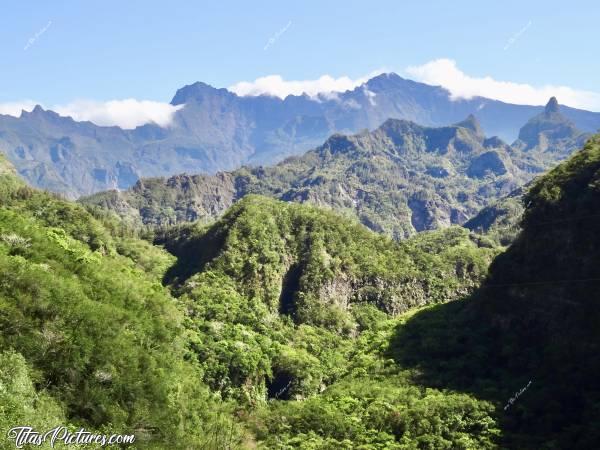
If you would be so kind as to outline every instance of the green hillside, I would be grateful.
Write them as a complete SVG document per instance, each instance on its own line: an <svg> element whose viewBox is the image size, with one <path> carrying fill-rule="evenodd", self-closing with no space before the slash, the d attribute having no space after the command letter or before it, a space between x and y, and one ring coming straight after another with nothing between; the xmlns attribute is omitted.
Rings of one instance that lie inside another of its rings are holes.
<svg viewBox="0 0 600 450"><path fill-rule="evenodd" d="M165 179L143 179L127 191L102 193L80 200L84 203L112 210L132 224L155 227L196 220L207 222L219 217L231 205L248 194L259 194L283 200L331 208L347 217L356 219L373 230L400 240L420 231L462 223L489 202L503 193L507 194L530 177L513 163L510 148L499 139L486 140L480 133L475 118L455 126L439 128L423 127L407 121L389 120L376 130L351 136L333 135L321 146L299 157L290 158L272 167L246 168L215 175L180 175Z"/></svg>
<svg viewBox="0 0 600 450"><path fill-rule="evenodd" d="M504 246L508 245L514 241L521 230L521 221L524 210L523 198L531 183L521 188L517 189L507 196L496 201L485 207L472 218L464 224L464 227L470 230L483 235L497 243Z"/></svg>
<svg viewBox="0 0 600 450"><path fill-rule="evenodd" d="M201 373L197 365L186 361L186 341L183 327L184 315L168 292L160 283L160 276L173 261L172 256L142 241L111 236L108 230L81 207L27 187L15 178L7 164L2 162L0 176L0 433L5 440L9 427L28 425L47 431L61 424L114 433L135 433L139 445L146 448L164 448L174 442L180 447L193 446L215 427L222 428L229 420L229 414L222 405L211 398L207 388L198 382Z"/></svg>
<svg viewBox="0 0 600 450"><path fill-rule="evenodd" d="M458 228L424 234L399 244L328 211L249 195L212 226L188 225L165 231L155 237L175 256L130 235L129 230L99 214L96 218L81 207L27 187L15 178L11 166L3 163L0 220L0 357L4 361L0 375L3 405L0 411L2 433L21 421L44 429L63 423L98 431L135 433L140 448L178 448L245 448L257 445L273 449L273 439L296 440L268 426L284 403L292 406L314 397L355 369L357 353L373 359L371 348L360 350L383 324L395 322L394 317L415 306L455 299L472 291L479 284L497 250ZM366 424L350 442L392 442L394 435ZM457 397L462 413L469 414L469 397ZM407 387L410 396L429 398ZM413 433L422 433L412 424Z"/></svg>
<svg viewBox="0 0 600 450"><path fill-rule="evenodd" d="M0 433L21 422L48 429L59 423L101 431L136 434L137 448L392 449L595 448L600 439L596 425L600 419L598 295L600 242L597 234L600 176L600 141L595 137L569 160L532 184L525 194L522 230L505 251L490 239L457 227L421 233L399 243L331 211L250 194L239 201L213 224L185 224L155 232L150 245L106 212L93 215L82 207L29 188L17 180L8 164L0 163Z"/></svg>
<svg viewBox="0 0 600 450"><path fill-rule="evenodd" d="M290 346L289 341L296 341L295 333L310 332L344 346L376 317L392 317L415 306L452 300L470 292L479 284L496 250L478 245L465 229L453 228L440 232L428 233L400 244L371 232L360 225L345 221L338 215L311 207L286 203L257 196L248 196L231 208L221 220L209 227L190 225L174 228L156 238L179 259L166 274L165 282L173 287L203 331L210 331L214 325L223 333L252 337L247 344L253 346L267 367L261 371L235 372L235 367L224 368L228 373L206 381L214 387L233 379L230 388L260 399L271 374L274 358L282 358L279 345ZM306 396L313 393L341 367L320 357L321 348L304 355L315 364L310 386L303 387L301 369L295 368L301 379L292 378L288 396L293 392ZM202 359L206 357L206 347L197 346ZM208 374L216 361L204 362ZM223 350L217 340L214 351L219 353ZM267 350L263 347L265 338L269 342Z"/></svg>
<svg viewBox="0 0 600 450"><path fill-rule="evenodd" d="M508 250L496 258L486 281L470 301L444 305L416 315L406 326L398 328L391 346L391 355L401 364L419 368L422 382L433 386L465 392L504 406L500 414L506 448L595 449L600 439L597 424L600 419L599 349L600 341L600 313L598 297L600 244L598 233L600 198L600 140L596 137L570 159L533 184L523 202L527 206L522 223L522 232ZM529 385L528 389L512 404L508 404L513 395Z"/></svg>
<svg viewBox="0 0 600 450"><path fill-rule="evenodd" d="M493 407L462 394L450 395L434 390L425 392L410 382L409 376L394 369L388 375L383 350L401 313L417 306L457 299L471 292L480 282L497 250L476 241L465 229L455 228L422 234L399 244L333 213L308 206L282 202L258 196L246 196L212 226L184 225L160 234L155 238L179 259L164 277L187 309L191 348L196 354L204 375L202 380L223 398L232 399L245 408L245 422L262 448L354 448L361 444L371 448L402 448L419 440L455 444L461 441L490 446L496 432L490 415ZM399 409L430 422L442 421L447 431L420 428L418 421L401 422ZM468 436L469 427L483 427L479 436ZM462 417L466 424L456 427L449 417ZM373 373L381 382L368 379ZM279 420L284 415L290 423Z"/></svg>

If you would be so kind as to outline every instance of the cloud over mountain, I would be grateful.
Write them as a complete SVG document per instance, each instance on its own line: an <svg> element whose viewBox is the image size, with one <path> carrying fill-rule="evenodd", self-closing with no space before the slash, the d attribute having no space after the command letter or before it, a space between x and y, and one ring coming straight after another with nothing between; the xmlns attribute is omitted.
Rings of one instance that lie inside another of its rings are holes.
<svg viewBox="0 0 600 450"><path fill-rule="evenodd" d="M0 103L0 114L13 116L18 117L24 109L26 111L31 111L35 107L36 103L32 100L23 100L21 101L16 101L12 102Z"/></svg>
<svg viewBox="0 0 600 450"><path fill-rule="evenodd" d="M533 86L528 84L497 80L489 76L481 77L473 77L460 70L454 60L444 58L431 61L419 66L410 66L405 71L409 76L418 81L433 85L439 85L449 90L453 98L464 98L469 99L476 96L480 96L517 104L541 105L546 103L550 97L556 97L560 99L562 104L578 108L600 111L600 93L575 89L567 86L546 85L542 86Z"/></svg>
<svg viewBox="0 0 600 450"><path fill-rule="evenodd" d="M367 75L354 79L347 76L343 76L336 78L329 75L323 75L317 79L311 80L286 80L279 75L270 75L258 78L253 81L241 81L229 87L229 90L241 96L248 96L269 95L278 97L282 99L289 95L301 95L304 93L312 97L320 93L341 92L351 90L367 81L372 77L383 72L381 71L374 71Z"/></svg>
<svg viewBox="0 0 600 450"><path fill-rule="evenodd" d="M182 106L174 106L167 103L145 100L130 99L103 101L87 100L76 100L67 104L50 106L50 109L63 116L68 116L78 121L89 121L101 126L119 126L125 129L131 129L149 123L154 123L165 128L170 125L174 114ZM20 101L0 104L0 113L18 117L22 110L31 111L37 103L30 100Z"/></svg>

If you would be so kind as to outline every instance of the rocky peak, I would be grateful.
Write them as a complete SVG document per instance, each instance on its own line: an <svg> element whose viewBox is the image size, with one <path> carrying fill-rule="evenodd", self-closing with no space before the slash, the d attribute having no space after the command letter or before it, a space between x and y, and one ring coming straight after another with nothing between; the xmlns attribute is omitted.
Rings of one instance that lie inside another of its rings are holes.
<svg viewBox="0 0 600 450"><path fill-rule="evenodd" d="M209 96L228 95L232 96L235 95L224 89L218 89L213 87L208 84L201 82L196 82L190 85L187 85L182 88L178 89L171 102L172 105L180 105L196 101L200 101Z"/></svg>
<svg viewBox="0 0 600 450"><path fill-rule="evenodd" d="M484 136L483 130L477 118L473 114L469 114L469 116L464 120L455 124L456 127L461 127L469 130L473 132L478 136Z"/></svg>
<svg viewBox="0 0 600 450"><path fill-rule="evenodd" d="M546 114L557 113L559 112L559 105L557 100L556 97L551 97L545 107L545 112Z"/></svg>
<svg viewBox="0 0 600 450"><path fill-rule="evenodd" d="M407 81L395 73L391 72L389 73L383 73L372 78L367 81L365 85L369 90L377 92L379 91L383 91L398 85Z"/></svg>
<svg viewBox="0 0 600 450"><path fill-rule="evenodd" d="M54 111L50 110L45 110L42 106L38 104L33 109L31 112L26 111L22 110L20 117L22 119L30 119L35 122L39 122L58 123L61 121L66 121L71 122L74 120L70 117L64 117L60 115Z"/></svg>
<svg viewBox="0 0 600 450"><path fill-rule="evenodd" d="M32 110L31 112L24 110L21 111L21 113L20 117L22 118L32 116L40 116L44 114L46 112L41 105L37 104Z"/></svg>
<svg viewBox="0 0 600 450"><path fill-rule="evenodd" d="M543 151L547 149L556 147L561 140L572 140L583 134L568 118L561 113L557 99L553 96L547 104L543 112L530 119L520 130L517 144L527 150L537 148Z"/></svg>

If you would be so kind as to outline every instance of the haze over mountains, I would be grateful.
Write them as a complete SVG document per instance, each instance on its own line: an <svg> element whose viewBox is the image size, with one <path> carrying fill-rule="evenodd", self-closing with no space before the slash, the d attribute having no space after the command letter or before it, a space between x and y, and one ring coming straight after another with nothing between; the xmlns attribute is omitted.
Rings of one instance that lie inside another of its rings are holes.
<svg viewBox="0 0 600 450"><path fill-rule="evenodd" d="M373 130L389 119L409 120L425 126L444 126L461 121L470 114L475 114L487 136L497 135L510 143L516 136L521 126L533 116L543 111L543 107L515 105L479 97L453 100L447 90L408 80L392 73L377 76L353 90L337 94L322 94L316 97L290 96L284 99L269 96L241 97L225 89L217 89L203 83L195 83L178 90L171 103L183 106L175 113L172 125L166 128L147 124L132 130L98 126L89 122L78 122L38 107L17 117L0 115L0 151L6 154L23 178L34 186L62 193L71 198L109 189L125 189L133 185L139 178L171 175L179 173L210 173L237 168L243 164L273 164L291 155L299 155L323 142L334 133L355 133L365 129ZM561 111L580 131L593 132L600 128L600 114L562 106Z"/></svg>
<svg viewBox="0 0 600 450"><path fill-rule="evenodd" d="M462 224L496 199L505 196L556 164L582 145L589 134L580 131L559 109L556 99L552 98L543 112L530 119L521 129L518 140L511 147L498 137L486 138L478 121L473 115L455 125L442 127L425 127L406 120L389 119L372 132L365 131L351 136L335 134L314 150L301 156L291 157L272 167L243 168L214 175L178 175L168 178L141 179L130 190L105 192L81 199L83 203L111 209L134 225L167 226L184 221L209 221L219 216L236 201L251 193L264 195L283 200L329 207L356 219L373 230L401 239L419 231L440 228L455 224Z"/></svg>

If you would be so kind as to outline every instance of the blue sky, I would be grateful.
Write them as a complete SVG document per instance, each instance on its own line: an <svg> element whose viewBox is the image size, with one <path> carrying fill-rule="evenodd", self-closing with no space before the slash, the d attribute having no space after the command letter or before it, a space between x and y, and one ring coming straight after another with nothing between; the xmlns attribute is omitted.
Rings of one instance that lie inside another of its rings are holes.
<svg viewBox="0 0 600 450"><path fill-rule="evenodd" d="M535 89L551 86L569 87L576 92L570 102L578 106L600 110L600 97L590 100L600 89L600 60L598 56L598 27L600 23L600 1L503 1L311 1L293 2L273 1L251 2L117 1L3 2L0 12L0 52L3 64L0 73L0 104L30 100L47 105L65 104L78 99L102 101L129 98L168 102L178 87L200 80L218 87L224 87L270 75L279 75L285 80L314 80L324 75L359 80L375 71L390 71L437 84L452 83L449 62L466 78L454 83L469 83L487 76L494 80L525 84ZM494 89L502 89L502 85L484 84L479 88L501 97ZM444 63L406 72L407 68L439 60ZM458 91L471 87L457 86Z"/></svg>

